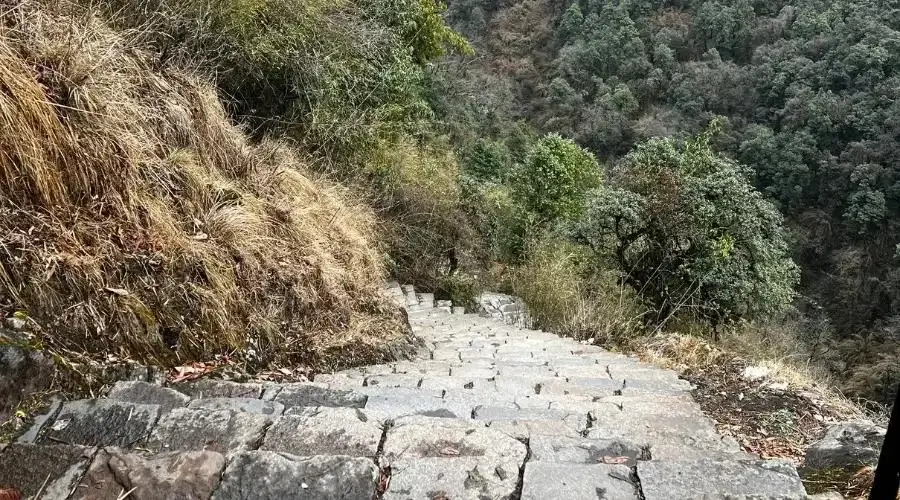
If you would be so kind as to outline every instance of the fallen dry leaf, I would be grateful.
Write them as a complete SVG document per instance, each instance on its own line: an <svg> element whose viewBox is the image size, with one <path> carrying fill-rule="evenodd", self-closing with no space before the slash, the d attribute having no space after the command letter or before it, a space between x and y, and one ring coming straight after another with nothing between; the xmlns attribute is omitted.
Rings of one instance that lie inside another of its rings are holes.
<svg viewBox="0 0 900 500"><path fill-rule="evenodd" d="M9 488L0 488L0 500L22 500L23 498L22 493L15 489Z"/></svg>
<svg viewBox="0 0 900 500"><path fill-rule="evenodd" d="M200 362L183 366L175 367L168 377L170 382L179 382L196 379L214 371L216 367L215 365Z"/></svg>

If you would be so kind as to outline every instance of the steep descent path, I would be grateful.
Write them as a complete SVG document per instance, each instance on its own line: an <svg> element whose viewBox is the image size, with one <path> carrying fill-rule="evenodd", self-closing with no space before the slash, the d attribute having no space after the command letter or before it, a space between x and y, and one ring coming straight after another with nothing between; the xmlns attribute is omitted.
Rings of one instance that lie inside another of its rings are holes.
<svg viewBox="0 0 900 500"><path fill-rule="evenodd" d="M557 499L806 498L803 486L792 467L743 455L736 444L723 439L689 396L689 385L673 373L567 339L455 310L444 302L435 307L433 296L394 286L395 297L406 306L412 328L427 344L419 359L316 376L314 382L282 384L203 380L165 387L144 381L119 382L106 398L68 402L0 454L0 487L16 486L26 497L40 493L40 498L153 499L173 498L268 499Z"/></svg>

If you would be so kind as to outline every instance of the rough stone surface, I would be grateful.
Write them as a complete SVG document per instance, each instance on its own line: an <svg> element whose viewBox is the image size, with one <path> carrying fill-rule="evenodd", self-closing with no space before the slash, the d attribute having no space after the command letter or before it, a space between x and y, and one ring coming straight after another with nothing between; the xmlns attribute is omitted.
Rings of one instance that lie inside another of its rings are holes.
<svg viewBox="0 0 900 500"><path fill-rule="evenodd" d="M260 451L249 451L235 454L229 461L220 486L213 495L213 500L249 500L290 499L294 498L330 500L371 499L375 491L378 471L374 462L368 459L337 456L300 457L283 453Z"/></svg>
<svg viewBox="0 0 900 500"><path fill-rule="evenodd" d="M115 384L111 390L107 397L114 400L143 404L151 404L158 405L161 413L165 413L175 408L187 406L191 399L190 397L178 391L147 382L135 381L123 381Z"/></svg>
<svg viewBox="0 0 900 500"><path fill-rule="evenodd" d="M201 379L193 381L174 384L170 387L193 398L239 397L252 398L259 398L263 390L263 384L257 383L240 383L229 381L213 379Z"/></svg>
<svg viewBox="0 0 900 500"><path fill-rule="evenodd" d="M490 428L496 430L521 441L531 439L536 436L547 435L545 436L568 437L574 438L582 436L582 431L561 421L535 420L499 420L486 422L486 425Z"/></svg>
<svg viewBox="0 0 900 500"><path fill-rule="evenodd" d="M53 423L46 428L40 440L41 443L50 443L92 446L113 446L128 447L137 445L146 438L158 417L159 409L158 405L147 405L100 399L102 400L81 400L65 403Z"/></svg>
<svg viewBox="0 0 900 500"><path fill-rule="evenodd" d="M149 440L147 448L154 452L204 450L226 453L230 451L253 449L257 448L263 437L265 430L272 421L270 416L221 410L208 410L183 408L174 410L160 419Z"/></svg>
<svg viewBox="0 0 900 500"><path fill-rule="evenodd" d="M391 464L391 474L390 485L382 498L399 500L416 499L438 499L471 500L512 498L518 481L518 469L509 464L499 463L494 459L479 457L460 457L456 458L422 458L396 461Z"/></svg>
<svg viewBox="0 0 900 500"><path fill-rule="evenodd" d="M622 465L614 465L598 464L586 465L538 461L526 463L521 500L613 499L618 500L638 500L638 489L632 481L630 468Z"/></svg>
<svg viewBox="0 0 900 500"><path fill-rule="evenodd" d="M8 345L4 345L0 342L0 421L6 421L9 417L11 412L26 395L45 390L50 387L55 371L52 360L37 351ZM4 339L4 332L0 328L0 341Z"/></svg>
<svg viewBox="0 0 900 500"><path fill-rule="evenodd" d="M811 469L823 469L856 467L877 462L881 446L885 433L885 429L866 422L848 422L829 426L824 437L807 448L806 455L805 467Z"/></svg>
<svg viewBox="0 0 900 500"><path fill-rule="evenodd" d="M323 408L306 408L299 414L282 416L270 427L261 446L261 450L284 452L302 456L323 455L343 455L361 457L372 457L376 455L383 431L381 422L358 409L321 407Z"/></svg>
<svg viewBox="0 0 900 500"><path fill-rule="evenodd" d="M212 410L230 410L236 412L252 413L277 416L284 412L284 405L276 402L249 398L205 398L191 401L188 407Z"/></svg>
<svg viewBox="0 0 900 500"><path fill-rule="evenodd" d="M311 383L286 384L272 399L276 402L283 404L286 408L295 407L338 407L361 408L365 406L367 399L366 395L352 390L332 389Z"/></svg>
<svg viewBox="0 0 900 500"><path fill-rule="evenodd" d="M152 457L145 457L116 448L106 448L98 452L86 474L71 497L78 500L118 500L124 492L130 492L127 498L138 500L173 499L194 500L208 499L218 485L225 466L225 457L221 454L208 451L196 451L160 454Z"/></svg>
<svg viewBox="0 0 900 500"><path fill-rule="evenodd" d="M751 463L732 461L725 462L707 459L698 461L656 461L640 462L637 466L637 473L645 500L674 500L704 498L727 498L782 499L806 499L806 493L796 473L791 474L774 467L767 467L763 462Z"/></svg>
<svg viewBox="0 0 900 500"><path fill-rule="evenodd" d="M453 458L463 456L486 457L500 457L521 464L527 455L526 447L519 441L497 430L479 426L477 422L470 422L467 426L461 425L458 421L446 427L439 423L427 424L395 424L387 433L382 456L390 462L401 459L430 458Z"/></svg>
<svg viewBox="0 0 900 500"><path fill-rule="evenodd" d="M27 498L32 497L43 489L42 499L65 499L87 469L96 449L87 447L58 445L10 444L0 454L0 488L15 488Z"/></svg>
<svg viewBox="0 0 900 500"><path fill-rule="evenodd" d="M395 418L407 415L418 415L449 418L459 418L470 417L474 406L467 401L443 397L440 391L404 388L363 388L369 397L365 409L374 411Z"/></svg>
<svg viewBox="0 0 900 500"><path fill-rule="evenodd" d="M531 437L529 444L532 460L540 461L565 462L588 464L595 464L599 463L635 465L638 460L645 460L649 458L648 450L636 444L620 440L600 440L542 435L536 435Z"/></svg>

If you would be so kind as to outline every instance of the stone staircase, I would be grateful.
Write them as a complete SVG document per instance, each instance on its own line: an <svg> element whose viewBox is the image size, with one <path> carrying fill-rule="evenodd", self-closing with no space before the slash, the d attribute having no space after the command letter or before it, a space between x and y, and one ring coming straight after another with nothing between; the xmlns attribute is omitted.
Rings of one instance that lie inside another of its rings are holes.
<svg viewBox="0 0 900 500"><path fill-rule="evenodd" d="M424 499L431 500L492 499L799 499L807 496L793 467L743 454L736 443L721 437L690 396L690 386L674 374L601 349L464 311L410 287L392 284L392 296L408 310L410 325L428 346L417 359L317 375L312 383L240 383L207 379L165 386L145 381L118 382L105 398L65 402L37 421L33 429L0 451L0 487L16 487L25 497L93 499Z"/></svg>

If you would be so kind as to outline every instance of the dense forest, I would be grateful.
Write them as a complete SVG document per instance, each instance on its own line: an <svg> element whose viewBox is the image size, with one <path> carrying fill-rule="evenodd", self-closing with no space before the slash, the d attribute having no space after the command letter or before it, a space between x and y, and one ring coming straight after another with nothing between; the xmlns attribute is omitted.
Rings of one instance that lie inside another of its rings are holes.
<svg viewBox="0 0 900 500"><path fill-rule="evenodd" d="M790 253L802 273L793 312L778 315L783 328L789 328L807 349L808 359L838 373L850 394L887 400L891 381L899 378L900 273L898 269L900 198L900 9L878 2L855 0L841 2L746 0L696 1L498 0L454 0L449 3L449 21L475 46L477 57L439 62L433 70L433 103L446 132L460 149L465 172L483 172L485 151L501 165L524 161L523 139L551 132L571 137L605 163L609 177L634 146L654 137L687 138L703 132L714 119L717 125L711 147L748 168L744 176L785 216Z"/></svg>

